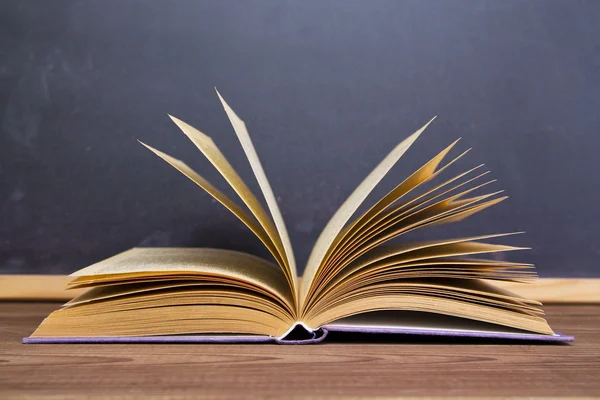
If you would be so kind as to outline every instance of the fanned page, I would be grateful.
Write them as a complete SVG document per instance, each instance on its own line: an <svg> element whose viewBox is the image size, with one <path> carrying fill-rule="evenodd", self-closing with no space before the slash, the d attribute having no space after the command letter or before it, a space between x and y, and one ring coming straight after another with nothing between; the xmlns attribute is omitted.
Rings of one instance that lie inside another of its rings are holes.
<svg viewBox="0 0 600 400"><path fill-rule="evenodd" d="M286 269L292 280L294 293L296 293L298 285L297 280L297 273L293 251L289 236L275 197L272 190L250 137L244 123L224 100L217 90L218 96L228 116L238 138L246 155L264 196L282 242L284 250Z"/></svg>
<svg viewBox="0 0 600 400"><path fill-rule="evenodd" d="M303 275L300 300L301 304L304 303L314 282L315 277L328 251L336 242L340 240L340 232L344 226L374 188L400 158L410 147L433 120L433 119L420 129L396 146L362 182L336 212L324 228L312 250Z"/></svg>
<svg viewBox="0 0 600 400"><path fill-rule="evenodd" d="M303 324L310 328L335 325L335 321L362 313L365 321L372 312L382 310L417 311L462 318L545 335L554 335L544 318L539 304L507 294L500 295L493 286L479 284L483 279L528 282L536 278L531 265L492 260L473 256L524 249L526 248L479 242L513 234L495 234L418 243L386 243L415 230L460 221L505 200L506 196L497 197L502 191L471 195L496 180L480 181L488 172L479 173L482 165L472 168L433 187L427 187L427 183L440 175L470 150L465 151L442 166L442 162L458 141L451 144L416 171L356 219L349 220L374 187L422 132L426 125L395 148L355 190L325 227L311 255L303 279L301 291L302 307L300 317Z"/></svg>
<svg viewBox="0 0 600 400"><path fill-rule="evenodd" d="M183 162L168 155L142 142L141 143L146 147L183 174L203 189L215 199L224 206L241 221L258 237L271 253L278 262L282 262L277 249L271 238L266 232L263 226L257 222L255 218L249 214L210 183L194 171L187 165Z"/></svg>
<svg viewBox="0 0 600 400"><path fill-rule="evenodd" d="M289 283L297 307L298 309L297 290L297 275L292 246L276 200L245 126L244 122L238 117L220 95L218 95L239 139L264 196L275 225L261 204L214 143L211 138L190 125L172 116L169 116L183 132L197 147L221 174L247 207L258 222L259 227L243 210L190 168L184 163L143 143L147 147L197 184L224 205L256 234L269 250L281 267Z"/></svg>

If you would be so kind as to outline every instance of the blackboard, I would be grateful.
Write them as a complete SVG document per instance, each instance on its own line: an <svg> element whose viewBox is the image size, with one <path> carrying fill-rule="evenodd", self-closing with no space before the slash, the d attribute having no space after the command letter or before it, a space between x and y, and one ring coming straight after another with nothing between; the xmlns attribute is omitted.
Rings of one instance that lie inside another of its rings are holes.
<svg viewBox="0 0 600 400"><path fill-rule="evenodd" d="M169 112L210 135L245 179L252 180L248 164L214 92L215 85L247 124L277 197L294 244L298 265L304 265L313 242L333 212L391 147L435 115L439 117L369 199L373 201L459 136L461 149L473 148L459 169L484 163L511 199L460 225L449 226L434 234L467 235L524 230L528 233L509 242L533 247L515 259L535 263L541 276L600 277L597 263L599 254L600 186L597 178L600 114L600 1L307 1L119 1L3 1L0 5L0 273L67 273L136 245L225 247L266 255L258 240L217 203L144 148L135 139L139 139L184 160L223 189L222 180L167 117Z"/></svg>

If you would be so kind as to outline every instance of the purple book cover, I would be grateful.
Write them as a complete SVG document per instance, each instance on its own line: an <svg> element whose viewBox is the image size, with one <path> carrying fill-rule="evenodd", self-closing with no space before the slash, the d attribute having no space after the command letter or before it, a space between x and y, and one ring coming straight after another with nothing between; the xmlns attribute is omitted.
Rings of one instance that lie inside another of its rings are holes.
<svg viewBox="0 0 600 400"><path fill-rule="evenodd" d="M161 336L151 336L131 337L127 336L103 337L56 337L52 338L46 337L42 338L30 337L22 339L24 344L65 344L69 343L102 344L112 343L117 344L149 343L164 344L214 344L218 343L247 344L269 343L274 344L311 344L323 342L330 333L348 337L359 334L364 338L382 339L391 338L401 341L403 337L428 337L474 339L511 341L515 343L523 342L554 343L568 343L574 341L574 337L561 335L547 335L527 333L490 332L478 331L467 331L436 329L394 328L389 327L361 327L330 325L309 333L309 338L297 339L291 339L254 335L232 336L220 335L215 336L205 335Z"/></svg>

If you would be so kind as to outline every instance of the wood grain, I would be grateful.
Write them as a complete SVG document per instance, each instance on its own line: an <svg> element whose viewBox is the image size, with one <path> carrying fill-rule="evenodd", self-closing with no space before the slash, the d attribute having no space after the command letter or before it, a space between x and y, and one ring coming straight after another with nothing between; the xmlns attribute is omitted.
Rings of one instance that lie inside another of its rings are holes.
<svg viewBox="0 0 600 400"><path fill-rule="evenodd" d="M307 346L257 345L21 345L21 338L30 334L41 320L60 304L0 302L0 398L80 398L87 396L127 398L148 397L165 398L214 397L314 398L429 396L599 396L600 390L600 305L555 305L546 307L549 323L558 331L576 336L576 342L571 345L553 345L462 343L427 342L335 343Z"/></svg>
<svg viewBox="0 0 600 400"><path fill-rule="evenodd" d="M491 282L494 284L512 291L524 297L534 299L546 303L600 303L600 279L542 278L530 284L518 284L507 282ZM68 301L83 292L83 290L67 290L66 285L73 277L61 275L0 275L0 300L41 300Z"/></svg>

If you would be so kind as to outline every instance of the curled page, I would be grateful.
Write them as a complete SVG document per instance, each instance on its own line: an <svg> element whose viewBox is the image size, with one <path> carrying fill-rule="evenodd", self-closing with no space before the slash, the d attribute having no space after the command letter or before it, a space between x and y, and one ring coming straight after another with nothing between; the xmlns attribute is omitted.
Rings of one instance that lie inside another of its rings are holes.
<svg viewBox="0 0 600 400"><path fill-rule="evenodd" d="M85 282L99 284L103 281L125 282L129 279L140 284L150 284L168 286L174 283L189 283L228 284L230 288L222 286L218 290L246 289L256 293L264 293L287 307L288 313L292 312L293 301L289 287L279 268L274 264L259 257L236 251L206 248L134 248L75 272L71 275L80 278L78 282ZM114 285L124 290L130 289L136 285ZM157 281L151 281L151 277L163 277ZM170 281L169 276L177 279Z"/></svg>
<svg viewBox="0 0 600 400"><path fill-rule="evenodd" d="M447 239L434 241L411 243L399 243L394 245L380 246L375 245L368 247L371 251L366 254L366 251L361 252L364 256L350 261L357 260L351 263L345 262L346 266L339 271L336 275L321 283L321 288L316 290L310 303L305 306L305 310L313 309L316 302L321 302L326 293L338 287L340 282L359 271L370 265L381 263L383 259L388 259L388 266L405 264L411 262L415 262L427 260L434 258L457 256L471 254L482 254L488 252L501 251L521 250L525 248L497 245L492 245L483 249L491 251L479 251L475 253L462 252L456 253L448 253L447 246L454 246L458 243L471 242L487 239L508 236L522 233L524 232L512 232L508 233L485 235L463 238ZM430 249L441 249L446 251L432 256ZM479 246L479 244L474 244L474 246ZM431 267L435 270L435 265ZM503 265L507 266L506 261Z"/></svg>
<svg viewBox="0 0 600 400"><path fill-rule="evenodd" d="M214 143L211 138L190 125L172 116L170 116L175 123L180 128L213 165L225 179L251 211L276 247L278 255L277 260L284 272L292 288L294 290L294 282L293 278L290 274L286 253L278 230L260 203L245 183L229 163L225 157ZM296 297L295 290L294 291L294 297Z"/></svg>
<svg viewBox="0 0 600 400"><path fill-rule="evenodd" d="M280 256L276 247L269 236L260 224L224 194L203 178L183 162L144 143L139 142L165 161L190 179L223 205L247 226L261 241L267 248L278 262L281 263Z"/></svg>
<svg viewBox="0 0 600 400"><path fill-rule="evenodd" d="M275 197L245 125L244 121L240 119L217 91L217 93L222 104L246 155L255 176L263 194L281 240L284 250L282 255L286 263L287 273L291 278L293 285L292 289L296 294L298 288L296 267L291 242L282 216Z"/></svg>
<svg viewBox="0 0 600 400"><path fill-rule="evenodd" d="M462 186L470 183L488 174L489 171L484 172L441 193L435 193L443 188L476 170L482 167L482 164L444 182L396 206L388 208L366 223L352 233L346 233L343 239L338 246L334 255L328 260L327 264L334 264L344 257L359 244L370 237L388 227L390 223L411 211L415 210L452 191L457 189ZM434 176L443 171L446 166L435 172Z"/></svg>
<svg viewBox="0 0 600 400"><path fill-rule="evenodd" d="M448 153L458 141L454 142L397 186L374 205L366 212L350 224L344 231L344 238L340 240L340 245L351 235L370 221L385 209L407 194L412 190L433 177L438 167ZM332 248L329 253L333 253L338 248ZM457 157L457 159L463 156L466 152Z"/></svg>
<svg viewBox="0 0 600 400"><path fill-rule="evenodd" d="M246 212L218 189L205 179L199 175L184 162L173 157L142 142L139 142L144 146L169 164L203 189L226 208L249 228L260 240L277 260L279 256L277 249L263 228Z"/></svg>
<svg viewBox="0 0 600 400"><path fill-rule="evenodd" d="M395 147L360 184L336 212L327 224L320 235L311 253L303 276L300 294L302 305L309 293L311 286L328 250L339 240L339 235L343 227L374 188L427 127L435 118L435 117L425 125Z"/></svg>
<svg viewBox="0 0 600 400"><path fill-rule="evenodd" d="M441 162L447 154L458 141L458 139L397 186L367 211L348 225L340 234L340 238L334 247L329 249L323 262L324 273L328 274L339 258L346 250L349 242L368 225L376 221L378 216L384 212L390 206L423 184L434 178L465 155L470 149L462 153L458 156L442 167L438 168Z"/></svg>
<svg viewBox="0 0 600 400"><path fill-rule="evenodd" d="M440 207L431 209L430 214L422 215L415 214L407 219L406 223L401 223L398 228L391 228L376 236L373 239L366 242L358 249L353 252L351 256L340 263L340 267L343 267L362 255L387 241L406 233L429 226L439 225L463 220L467 217L503 201L507 197L502 197L490 200L483 203L472 206L471 205L492 196L498 193L489 194L459 201L446 205L440 203Z"/></svg>
<svg viewBox="0 0 600 400"><path fill-rule="evenodd" d="M351 274L371 264L395 257L392 264L400 264L412 261L422 260L440 257L445 257L478 254L503 251L524 250L529 248L485 243L478 243L478 241L483 240L520 234L525 232L510 232L505 233L475 236L470 237L449 239L412 243L401 243L378 248L373 251L347 269L338 279L342 279L346 276ZM403 259L397 257L402 255Z"/></svg>
<svg viewBox="0 0 600 400"><path fill-rule="evenodd" d="M339 269L344 267L347 263L348 258L354 259L364 253L358 250L363 247L370 242L379 244L383 243L381 240L385 241L398 236L437 218L443 217L449 213L456 211L502 192L500 191L462 200L457 200L471 192L495 181L496 180L492 180L449 197L424 207L412 207L405 211L400 210L392 210L387 219L382 219L379 223L374 225L372 230L364 235L361 239L357 241L346 251L344 255L336 259L336 268ZM380 236L386 232L390 235Z"/></svg>

